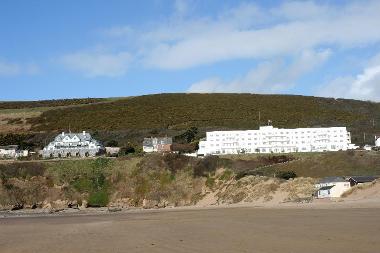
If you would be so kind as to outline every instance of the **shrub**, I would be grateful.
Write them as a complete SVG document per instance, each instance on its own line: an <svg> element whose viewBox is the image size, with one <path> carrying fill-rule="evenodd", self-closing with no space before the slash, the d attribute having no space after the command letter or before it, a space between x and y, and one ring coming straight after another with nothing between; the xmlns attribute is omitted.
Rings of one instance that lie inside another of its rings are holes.
<svg viewBox="0 0 380 253"><path fill-rule="evenodd" d="M296 178L297 176L295 172L293 171L280 171L276 173L276 177L279 178L283 179L288 180L291 178Z"/></svg>
<svg viewBox="0 0 380 253"><path fill-rule="evenodd" d="M118 147L118 142L115 140L111 140L107 142L106 145L106 146L111 147Z"/></svg>
<svg viewBox="0 0 380 253"><path fill-rule="evenodd" d="M214 173L220 164L220 158L216 156L208 156L203 159L200 160L194 167L194 176L197 177L207 176L211 173Z"/></svg>
<svg viewBox="0 0 380 253"><path fill-rule="evenodd" d="M253 170L247 170L249 171L244 171L237 173L237 175L235 177L236 180L238 180L244 177L249 176L262 176L265 174L261 171Z"/></svg>
<svg viewBox="0 0 380 253"><path fill-rule="evenodd" d="M238 193L234 194L233 194L232 198L232 202L234 203L238 203L242 201L247 197L247 193L243 191L239 191Z"/></svg>
<svg viewBox="0 0 380 253"><path fill-rule="evenodd" d="M178 143L184 144L185 143L190 143L194 141L198 132L198 128L196 127L190 127L190 128L185 131L185 132L180 135L174 137L174 141Z"/></svg>
<svg viewBox="0 0 380 253"><path fill-rule="evenodd" d="M88 206L93 207L102 207L107 206L108 202L109 202L109 198L108 194L106 190L100 190L90 194L88 200Z"/></svg>
<svg viewBox="0 0 380 253"><path fill-rule="evenodd" d="M207 187L212 188L214 187L215 183L215 179L211 177L208 177L205 183Z"/></svg>
<svg viewBox="0 0 380 253"><path fill-rule="evenodd" d="M221 175L219 179L222 180L229 180L232 176L233 172L230 170L225 170L222 175Z"/></svg>

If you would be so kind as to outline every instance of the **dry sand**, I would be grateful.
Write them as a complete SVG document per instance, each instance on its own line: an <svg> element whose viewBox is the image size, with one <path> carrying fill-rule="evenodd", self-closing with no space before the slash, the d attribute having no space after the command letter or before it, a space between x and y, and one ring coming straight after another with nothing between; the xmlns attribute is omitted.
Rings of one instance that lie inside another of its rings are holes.
<svg viewBox="0 0 380 253"><path fill-rule="evenodd" d="M301 253L368 252L373 253L380 252L380 208L320 208L316 209L294 208L225 208L190 210L154 210L102 215L43 217L4 218L0 219L0 253L15 252L92 252L204 252L262 252Z"/></svg>

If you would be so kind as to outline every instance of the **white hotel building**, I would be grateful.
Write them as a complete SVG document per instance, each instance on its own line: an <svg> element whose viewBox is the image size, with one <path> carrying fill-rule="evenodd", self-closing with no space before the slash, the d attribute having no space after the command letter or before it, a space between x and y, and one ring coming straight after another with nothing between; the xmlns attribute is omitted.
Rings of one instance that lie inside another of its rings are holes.
<svg viewBox="0 0 380 253"><path fill-rule="evenodd" d="M280 153L303 152L317 152L347 150L353 147L350 134L345 127L314 128L281 129L270 126L263 126L256 130L230 131L215 131L206 133L206 140L201 140L199 146L198 155L205 155L216 154L220 155L225 154L254 153Z"/></svg>

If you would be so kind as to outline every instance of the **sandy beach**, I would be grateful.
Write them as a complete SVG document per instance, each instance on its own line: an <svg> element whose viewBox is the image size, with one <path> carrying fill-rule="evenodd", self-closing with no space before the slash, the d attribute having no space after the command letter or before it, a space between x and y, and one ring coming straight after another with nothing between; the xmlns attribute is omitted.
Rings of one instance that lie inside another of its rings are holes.
<svg viewBox="0 0 380 253"><path fill-rule="evenodd" d="M33 252L188 252L325 252L366 252L371 253L378 252L380 245L380 208L374 208L279 208L275 209L246 207L232 208L201 209L195 210L152 210L102 215L82 215L30 217L12 217L0 219L0 253Z"/></svg>

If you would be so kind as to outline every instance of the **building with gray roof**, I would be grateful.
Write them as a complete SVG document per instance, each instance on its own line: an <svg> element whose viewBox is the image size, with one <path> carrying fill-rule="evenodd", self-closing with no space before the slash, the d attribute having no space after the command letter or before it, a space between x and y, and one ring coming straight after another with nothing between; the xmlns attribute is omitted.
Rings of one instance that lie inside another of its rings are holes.
<svg viewBox="0 0 380 253"><path fill-rule="evenodd" d="M170 152L172 147L172 144L173 142L171 137L152 137L150 138L144 138L143 143L143 151L148 153L153 152Z"/></svg>
<svg viewBox="0 0 380 253"><path fill-rule="evenodd" d="M55 157L80 157L95 156L103 151L103 147L97 140L93 139L90 134L84 131L81 133L67 133L63 132L55 137L54 141L50 142L42 151L42 155L44 158Z"/></svg>

